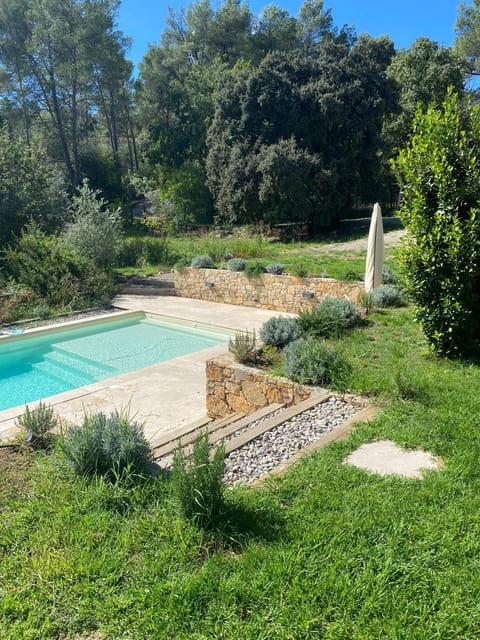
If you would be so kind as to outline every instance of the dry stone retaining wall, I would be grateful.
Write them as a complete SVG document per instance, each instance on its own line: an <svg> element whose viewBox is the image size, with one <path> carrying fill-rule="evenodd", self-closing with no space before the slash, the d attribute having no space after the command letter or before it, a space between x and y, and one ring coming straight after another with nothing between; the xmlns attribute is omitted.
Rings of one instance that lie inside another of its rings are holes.
<svg viewBox="0 0 480 640"><path fill-rule="evenodd" d="M270 309L283 312L297 313L302 309L314 306L328 296L347 298L354 302L359 302L360 296L364 289L363 282L344 283L330 278L307 277L303 278L287 275L263 274L255 278L249 279L241 272L232 272L227 270L205 269L187 269L184 271L175 273L174 278L175 292L178 296L216 302Z"/></svg>
<svg viewBox="0 0 480 640"><path fill-rule="evenodd" d="M216 358L209 359L206 364L206 377L207 381L206 398L207 414L213 418L223 418L234 412L252 413L269 404L278 403L289 405L298 403L310 397L312 388L294 383L288 379L269 376L258 370L236 363L229 353Z"/></svg>

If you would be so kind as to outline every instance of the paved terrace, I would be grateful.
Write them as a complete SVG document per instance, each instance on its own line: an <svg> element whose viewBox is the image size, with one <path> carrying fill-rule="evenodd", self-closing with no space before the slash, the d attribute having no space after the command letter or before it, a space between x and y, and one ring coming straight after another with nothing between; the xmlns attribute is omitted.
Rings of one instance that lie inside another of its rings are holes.
<svg viewBox="0 0 480 640"><path fill-rule="evenodd" d="M171 430L205 416L205 360L226 351L227 343L170 360L166 362L54 396L47 401L55 410L58 415L70 423L79 423L85 411L101 411L105 413L128 407L129 415L144 424L146 436L151 439L159 433ZM122 295L114 299L113 305L126 310L136 310L224 328L231 330L258 330L267 319L279 313L274 311L215 303L178 297L134 296ZM0 440L9 439L15 432L15 418L23 412L23 407L0 412ZM37 403L30 403L30 409Z"/></svg>

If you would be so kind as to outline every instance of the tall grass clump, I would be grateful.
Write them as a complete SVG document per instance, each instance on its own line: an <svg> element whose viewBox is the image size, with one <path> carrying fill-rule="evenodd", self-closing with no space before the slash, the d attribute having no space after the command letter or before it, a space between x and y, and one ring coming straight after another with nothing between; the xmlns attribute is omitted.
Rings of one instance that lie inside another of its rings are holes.
<svg viewBox="0 0 480 640"><path fill-rule="evenodd" d="M107 416L103 413L85 414L82 425L67 428L61 443L61 449L68 463L79 476L104 476L111 480L117 479L126 473L144 473L153 457L149 444L144 435L142 427L137 423L131 420L126 413L116 411Z"/></svg>
<svg viewBox="0 0 480 640"><path fill-rule="evenodd" d="M341 391L346 390L352 373L351 365L337 347L327 345L326 341L319 341L311 337L306 339L299 339L286 346L284 352L284 366L286 375L292 380L301 384L318 385L329 385Z"/></svg>
<svg viewBox="0 0 480 640"><path fill-rule="evenodd" d="M229 351L237 362L244 364L246 364L255 360L256 346L256 333L254 329L252 332L248 331L236 332L234 339L230 338L228 347Z"/></svg>
<svg viewBox="0 0 480 640"><path fill-rule="evenodd" d="M191 453L187 454L180 444L175 451L172 470L172 487L175 498L182 517L193 521L201 527L211 528L222 514L224 506L224 491L225 449L223 441L217 445L211 457L208 435L207 431L196 438L193 443Z"/></svg>
<svg viewBox="0 0 480 640"><path fill-rule="evenodd" d="M49 433L55 429L59 423L58 417L55 413L53 408L40 401L38 406L31 410L27 404L25 408L25 412L16 419L16 424L25 434L27 441L33 445L44 446L48 446L48 441Z"/></svg>
<svg viewBox="0 0 480 640"><path fill-rule="evenodd" d="M339 338L348 331L361 324L362 320L359 310L356 305L349 300L331 297L327 297L318 305L310 310L300 311L298 319L298 323L303 334L306 334L328 338L333 337Z"/></svg>

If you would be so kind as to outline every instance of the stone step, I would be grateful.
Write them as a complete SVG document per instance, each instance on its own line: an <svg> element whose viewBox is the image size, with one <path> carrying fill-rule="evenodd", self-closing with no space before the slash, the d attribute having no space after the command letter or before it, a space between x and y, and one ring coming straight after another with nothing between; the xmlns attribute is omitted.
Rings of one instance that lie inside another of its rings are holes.
<svg viewBox="0 0 480 640"><path fill-rule="evenodd" d="M128 284L121 288L121 294L136 295L163 296L175 296L175 288L170 286L168 287L164 286L160 287L148 285L138 284Z"/></svg>
<svg viewBox="0 0 480 640"><path fill-rule="evenodd" d="M134 276L128 279L130 284L140 285L153 286L161 288L172 288L174 285L173 274L164 274L157 276Z"/></svg>

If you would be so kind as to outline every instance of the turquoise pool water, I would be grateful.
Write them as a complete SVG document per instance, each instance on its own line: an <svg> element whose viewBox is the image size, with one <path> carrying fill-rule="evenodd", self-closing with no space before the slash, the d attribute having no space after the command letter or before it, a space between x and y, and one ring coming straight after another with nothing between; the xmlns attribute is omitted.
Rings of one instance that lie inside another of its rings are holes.
<svg viewBox="0 0 480 640"><path fill-rule="evenodd" d="M98 324L68 329L6 342L0 341L0 410L17 406L113 377L226 342L226 335L205 330L180 327L143 317L109 321Z"/></svg>

